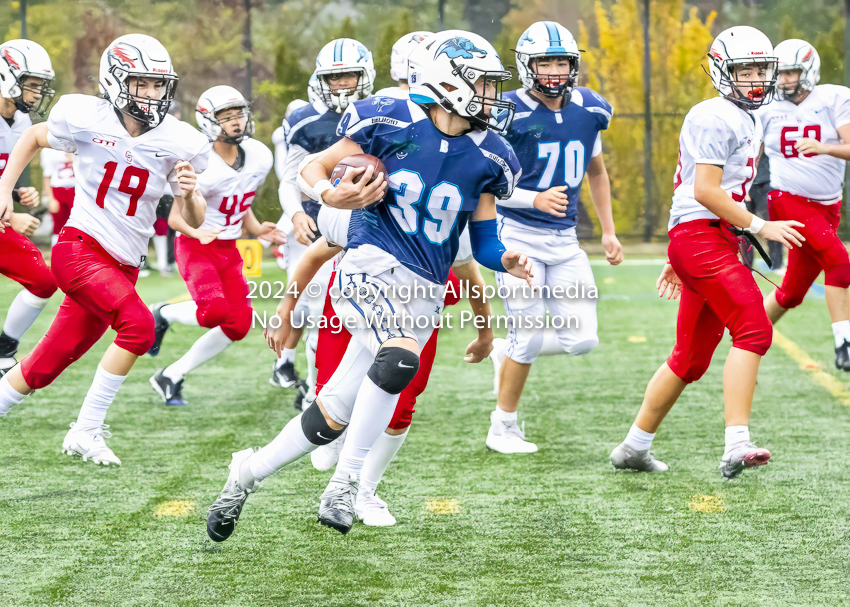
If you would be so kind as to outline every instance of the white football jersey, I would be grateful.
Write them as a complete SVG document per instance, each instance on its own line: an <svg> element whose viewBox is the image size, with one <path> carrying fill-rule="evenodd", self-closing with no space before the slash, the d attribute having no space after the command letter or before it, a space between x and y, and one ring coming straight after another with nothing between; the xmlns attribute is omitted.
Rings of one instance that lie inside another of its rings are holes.
<svg viewBox="0 0 850 607"><path fill-rule="evenodd" d="M800 138L811 138L827 144L843 144L837 129L850 123L850 89L843 86L826 84L816 86L799 106L784 100L777 100L759 109L758 114L764 127L765 151L770 161L770 188L809 198L827 205L841 200L846 162L828 155L801 156L794 147Z"/></svg>
<svg viewBox="0 0 850 607"><path fill-rule="evenodd" d="M13 122L11 126L0 116L0 175L2 175L6 166L11 152L24 130L31 126L32 122L29 115L20 111L16 111L13 117Z"/></svg>
<svg viewBox="0 0 850 607"><path fill-rule="evenodd" d="M51 148L42 148L40 155L40 160L43 176L50 178L50 186L53 188L71 188L75 187L74 171L73 164L73 158L68 158L69 154L60 150L55 150Z"/></svg>
<svg viewBox="0 0 850 607"><path fill-rule="evenodd" d="M744 201L756 171L756 164L763 137L761 123L753 114L742 109L722 97L717 97L696 104L686 115L679 137L679 160L674 179L674 193L668 230L683 222L706 218L717 219L715 215L695 200L694 195L695 168L697 164L709 164L723 167L721 186L741 207L745 207Z"/></svg>
<svg viewBox="0 0 850 607"><path fill-rule="evenodd" d="M48 141L54 149L77 153L75 200L67 226L76 228L92 236L118 261L126 265L140 266L146 256L149 238L154 234L155 211L168 183L174 196L181 195L174 167L180 161L189 161L197 173L202 173L207 167L212 145L205 136L188 124L167 114L162 124L135 138L128 134L113 107L108 101L91 96L74 94L63 96L51 110L48 120Z"/></svg>
<svg viewBox="0 0 850 607"><path fill-rule="evenodd" d="M241 170L236 171L214 151L210 155L208 169L198 178L198 187L207 204L205 220L200 229L207 230L221 227L218 240L230 240L240 238L242 233L242 221L257 192L272 168L273 164L272 152L262 143L254 139L246 138L240 144L246 156Z"/></svg>

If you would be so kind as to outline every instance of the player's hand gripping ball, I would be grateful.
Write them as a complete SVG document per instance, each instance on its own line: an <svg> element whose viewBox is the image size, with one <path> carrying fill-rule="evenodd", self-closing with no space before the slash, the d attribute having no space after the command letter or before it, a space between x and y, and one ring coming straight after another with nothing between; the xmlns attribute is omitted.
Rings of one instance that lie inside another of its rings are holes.
<svg viewBox="0 0 850 607"><path fill-rule="evenodd" d="M340 161L333 170L329 181L337 188L344 179L350 179L354 185L359 185L363 178L368 175L368 179L362 189L370 189L380 174L385 182L387 178L387 169L379 158L369 154L356 154L347 157ZM381 197L373 202L364 205L360 208L372 209L383 201L386 190L384 187ZM347 174L352 176L347 178Z"/></svg>

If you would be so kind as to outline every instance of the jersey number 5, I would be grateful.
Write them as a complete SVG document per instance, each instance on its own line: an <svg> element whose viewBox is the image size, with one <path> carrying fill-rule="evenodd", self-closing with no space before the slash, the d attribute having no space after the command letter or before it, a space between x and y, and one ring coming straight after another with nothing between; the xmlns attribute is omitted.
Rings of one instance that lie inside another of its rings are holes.
<svg viewBox="0 0 850 607"><path fill-rule="evenodd" d="M565 183L571 188L578 188L581 184L584 175L585 157L585 148L581 141L574 140L567 143L564 149L564 163ZM546 158L546 165L537 187L538 190L546 190L550 188L556 171L560 155L560 142L555 142L538 143L538 159Z"/></svg>
<svg viewBox="0 0 850 607"><path fill-rule="evenodd" d="M441 244L449 238L458 214L462 207L462 196L458 187L450 182L441 182L430 189L425 209L431 217L423 219L423 231L428 239L435 244ZM424 184L420 174L409 170L403 169L391 174L388 179L388 187L395 192L396 205L390 204L390 211L398 224L407 234L414 234L419 230L417 206L423 196Z"/></svg>
<svg viewBox="0 0 850 607"><path fill-rule="evenodd" d="M129 166L125 168L117 190L130 196L130 200L126 215L129 216L134 216L136 212L138 202L145 190L149 176L149 172L145 169L140 168L133 166ZM96 203L100 208L104 208L106 196L114 177L118 165L114 160L106 163L104 167L105 173L97 192ZM134 185L133 178L137 178Z"/></svg>

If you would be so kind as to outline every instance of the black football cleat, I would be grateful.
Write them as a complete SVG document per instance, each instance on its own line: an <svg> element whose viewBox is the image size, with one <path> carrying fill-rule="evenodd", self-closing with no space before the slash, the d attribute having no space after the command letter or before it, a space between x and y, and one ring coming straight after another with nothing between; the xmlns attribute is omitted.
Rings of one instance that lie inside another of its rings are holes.
<svg viewBox="0 0 850 607"><path fill-rule="evenodd" d="M232 460L229 466L230 470L226 483L219 497L208 510L207 523L207 534L214 542L221 542L229 538L234 531L243 507L249 495L257 490L260 484L251 474L249 465L242 471L242 463L256 451L252 447L232 454Z"/></svg>
<svg viewBox="0 0 850 607"><path fill-rule="evenodd" d="M153 315L155 323L155 327L154 342L148 352L150 356L154 357L158 355L165 335L169 327L169 322L162 317L161 312L162 307L169 305L166 303L159 303L151 306L150 309Z"/></svg>
<svg viewBox="0 0 850 607"><path fill-rule="evenodd" d="M302 381L295 368L293 363L289 361L274 365L272 376L269 381L271 385L283 388L289 388L295 386L298 382Z"/></svg>
<svg viewBox="0 0 850 607"><path fill-rule="evenodd" d="M0 332L0 379L18 363L15 357L19 344L19 340L10 337L4 332Z"/></svg>
<svg viewBox="0 0 850 607"><path fill-rule="evenodd" d="M296 410L301 411L303 410L304 401L309 391L308 384L303 380L298 379L297 388L297 394L294 401L293 405Z"/></svg>
<svg viewBox="0 0 850 607"><path fill-rule="evenodd" d="M842 345L836 348L835 349L836 358L835 362L836 368L845 371L850 371L850 343L845 339Z"/></svg>
<svg viewBox="0 0 850 607"><path fill-rule="evenodd" d="M175 382L163 374L165 369L160 369L149 381L154 390L162 397L167 406L182 406L188 403L182 396L182 390L184 379Z"/></svg>

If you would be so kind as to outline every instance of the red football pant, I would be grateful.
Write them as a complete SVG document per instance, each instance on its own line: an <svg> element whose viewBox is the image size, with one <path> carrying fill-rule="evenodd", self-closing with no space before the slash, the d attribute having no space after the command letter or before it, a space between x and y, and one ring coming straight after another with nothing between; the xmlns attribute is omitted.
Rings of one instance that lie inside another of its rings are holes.
<svg viewBox="0 0 850 607"><path fill-rule="evenodd" d="M50 298L57 289L56 281L37 247L24 236L7 227L0 235L0 273L14 280L35 296L44 299Z"/></svg>
<svg viewBox="0 0 850 607"><path fill-rule="evenodd" d="M249 289L243 274L243 260L237 249L235 240L216 240L206 245L202 244L199 240L181 235L175 241L175 256L179 271L185 281L191 296L198 306L197 317L200 326L207 328L221 327L224 334L232 341L239 341L247 335L250 329L252 317L252 309L248 298Z"/></svg>
<svg viewBox="0 0 850 607"><path fill-rule="evenodd" d="M51 384L64 370L89 350L103 335L110 326L118 333L114 344L138 356L145 354L154 342L154 323L152 315L134 289L139 269L121 264L107 253L96 240L79 230L65 227L52 253L52 268L59 286L66 296L50 327L33 352L23 359L21 364L24 380L31 389L39 389Z"/></svg>
<svg viewBox="0 0 850 607"><path fill-rule="evenodd" d="M336 318L328 291L325 301L323 313L323 328L319 328L316 356L317 377L316 384L316 394L320 393L321 389L337 369L352 337L340 322L332 324L330 320ZM439 329L435 329L419 355L419 368L414 378L401 393L391 421L388 427L395 430L402 430L410 426L417 397L422 394L426 388L436 354L437 342ZM450 271L449 281L455 288L447 294L445 305L454 305L459 301L460 285L454 273ZM329 285L334 283L335 272L329 281Z"/></svg>
<svg viewBox="0 0 850 607"><path fill-rule="evenodd" d="M74 200L75 188L52 188L52 193L53 197L59 205L59 211L52 213L53 225L53 231L54 235L58 235L66 223L70 215Z"/></svg>
<svg viewBox="0 0 850 607"><path fill-rule="evenodd" d="M713 354L722 337L725 327L729 329L734 347L764 356L771 344L773 331L763 305L763 297L750 271L739 261L737 237L721 221L704 219L682 223L671 230L668 252L670 263L683 284L678 313L676 345L666 362L674 374L687 383L698 380L708 368Z"/></svg>
<svg viewBox="0 0 850 607"><path fill-rule="evenodd" d="M776 301L782 308L789 309L800 305L809 289L821 271L825 271L825 285L843 288L850 286L850 258L846 249L837 234L837 230L840 220L841 202L829 205L823 205L814 201L782 191L773 191L768 194L768 209L771 220L797 220L804 224L803 228L796 228L807 240L799 247L794 247L789 251L787 269L780 288L776 293Z"/></svg>

